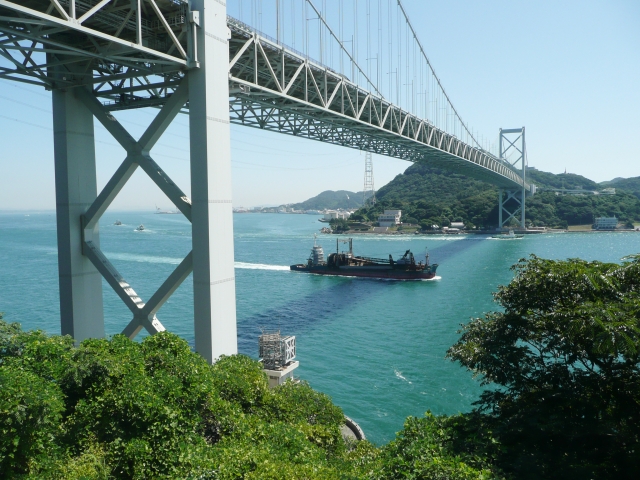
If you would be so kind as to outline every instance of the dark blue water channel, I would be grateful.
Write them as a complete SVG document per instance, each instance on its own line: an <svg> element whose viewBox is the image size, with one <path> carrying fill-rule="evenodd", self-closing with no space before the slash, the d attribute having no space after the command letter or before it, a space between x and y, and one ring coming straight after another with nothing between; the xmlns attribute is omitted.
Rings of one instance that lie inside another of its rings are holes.
<svg viewBox="0 0 640 480"><path fill-rule="evenodd" d="M391 253L395 258L408 249L422 257L427 247L433 262L440 263L438 281L406 282L326 277L290 272L287 265L305 261L313 244L313 234L322 226L314 215L238 214L234 216L239 351L256 358L258 337L262 328L275 329L297 336L300 367L296 373L317 389L330 395L346 414L358 421L372 441L380 443L390 440L408 415L421 415L428 410L438 413L452 413L469 410L481 389L470 373L444 358L447 348L457 340L459 324L494 308L491 293L511 279L510 265L531 253L554 260L575 257L617 262L625 255L640 252L640 233L560 234L527 236L521 240L502 241L480 236L358 236L354 239L354 253L385 258ZM21 322L24 328L39 328L59 334L56 236L54 212L0 213L0 311L4 311L8 320ZM190 250L190 226L181 215L157 215L150 213L108 212L101 223L101 248L141 296L147 299ZM190 277L157 314L165 327L193 343L191 285ZM131 318L127 309L105 283L104 289L106 328L109 335L120 332ZM326 252L335 250L335 236L318 237ZM134 230L141 222L147 227L143 233ZM118 218L124 225L112 225Z"/></svg>

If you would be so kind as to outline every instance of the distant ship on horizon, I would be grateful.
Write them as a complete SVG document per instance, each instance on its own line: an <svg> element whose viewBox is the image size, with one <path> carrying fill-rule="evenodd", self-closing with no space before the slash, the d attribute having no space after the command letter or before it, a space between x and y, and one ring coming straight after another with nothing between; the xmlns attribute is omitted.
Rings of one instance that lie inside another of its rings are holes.
<svg viewBox="0 0 640 480"><path fill-rule="evenodd" d="M162 210L158 207L156 205L156 209L155 214L178 214L182 213L178 210L168 211L170 210Z"/></svg>

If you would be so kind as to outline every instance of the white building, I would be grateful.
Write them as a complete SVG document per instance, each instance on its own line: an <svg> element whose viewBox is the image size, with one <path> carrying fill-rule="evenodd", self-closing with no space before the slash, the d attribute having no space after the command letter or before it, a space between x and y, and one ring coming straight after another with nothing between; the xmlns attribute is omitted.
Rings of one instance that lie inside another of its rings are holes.
<svg viewBox="0 0 640 480"><path fill-rule="evenodd" d="M384 210L383 214L379 215L378 220L379 226L384 227L390 227L398 225L401 223L401 210Z"/></svg>
<svg viewBox="0 0 640 480"><path fill-rule="evenodd" d="M616 229L619 220L615 217L597 217L595 220L594 229L599 230L611 230Z"/></svg>
<svg viewBox="0 0 640 480"><path fill-rule="evenodd" d="M351 214L350 212L338 211L334 211L330 210L325 213L323 219L326 221L330 221L333 219L348 219Z"/></svg>

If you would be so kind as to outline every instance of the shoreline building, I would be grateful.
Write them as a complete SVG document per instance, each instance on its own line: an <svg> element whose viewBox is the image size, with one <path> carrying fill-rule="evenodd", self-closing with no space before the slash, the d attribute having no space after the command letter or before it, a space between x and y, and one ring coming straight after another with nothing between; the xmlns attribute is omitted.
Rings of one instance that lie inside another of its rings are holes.
<svg viewBox="0 0 640 480"><path fill-rule="evenodd" d="M328 222L334 219L343 219L347 220L350 216L352 212L344 211L338 211L330 210L325 213L324 212L323 220L327 222Z"/></svg>
<svg viewBox="0 0 640 480"><path fill-rule="evenodd" d="M618 220L615 216L613 217L596 217L593 227L596 230L615 230L618 224Z"/></svg>
<svg viewBox="0 0 640 480"><path fill-rule="evenodd" d="M401 210L384 210L384 213L378 216L378 222L380 227L392 227L401 224L401 214L402 214Z"/></svg>

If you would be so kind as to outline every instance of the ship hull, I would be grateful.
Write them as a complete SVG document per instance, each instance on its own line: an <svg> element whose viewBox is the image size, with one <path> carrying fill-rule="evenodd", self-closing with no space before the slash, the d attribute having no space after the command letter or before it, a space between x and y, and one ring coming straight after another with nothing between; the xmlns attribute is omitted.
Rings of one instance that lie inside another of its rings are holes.
<svg viewBox="0 0 640 480"><path fill-rule="evenodd" d="M395 268L375 267L359 266L355 267L345 266L336 267L320 266L310 266L302 264L298 264L289 266L292 271L324 275L369 278L380 279L409 280L426 280L436 278L435 268L431 268L423 270L404 270Z"/></svg>

